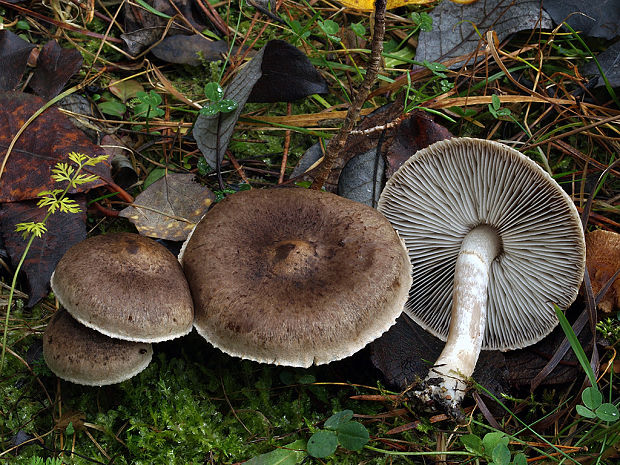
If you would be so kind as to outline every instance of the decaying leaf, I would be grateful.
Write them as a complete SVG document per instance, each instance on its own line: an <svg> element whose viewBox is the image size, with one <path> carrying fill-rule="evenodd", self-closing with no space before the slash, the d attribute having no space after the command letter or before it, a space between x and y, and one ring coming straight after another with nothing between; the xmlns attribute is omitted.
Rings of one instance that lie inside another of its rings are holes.
<svg viewBox="0 0 620 465"><path fill-rule="evenodd" d="M128 155L131 154L131 150L127 148L121 139L114 135L105 135L100 142L102 146L110 156L109 161L112 166L112 175L115 182L121 187L126 188L135 184L138 180L138 175Z"/></svg>
<svg viewBox="0 0 620 465"><path fill-rule="evenodd" d="M441 2L429 13L433 21L433 27L431 31L422 31L419 36L419 45L416 52L416 61L441 62L458 57L472 55L476 50L480 39L488 30L494 30L501 41L513 33L524 30L539 28L552 28L552 21L548 14L540 8L539 0L481 0L469 5L461 5L450 2ZM469 59L462 59L450 66L457 67Z"/></svg>
<svg viewBox="0 0 620 465"><path fill-rule="evenodd" d="M328 84L303 52L286 42L279 40L272 40L266 45L261 64L261 76L253 87L247 102L289 102L303 98L313 94L326 94L329 90Z"/></svg>
<svg viewBox="0 0 620 465"><path fill-rule="evenodd" d="M585 36L596 37L607 39L612 39L618 36L620 31L620 3L616 0L598 0L595 2L589 2L581 0L544 0L543 7L557 25L565 22L577 31Z"/></svg>
<svg viewBox="0 0 620 465"><path fill-rule="evenodd" d="M194 175L183 173L168 173L167 175L154 182L143 192L137 196L132 206L126 208L120 212L120 216L127 218L133 223L141 234L162 239L181 241L186 239L189 233L207 211L210 206L215 199L215 195L207 188L195 182Z"/></svg>
<svg viewBox="0 0 620 465"><path fill-rule="evenodd" d="M235 76L225 90L223 99L233 100L238 105L235 110L227 113L199 114L193 130L193 135L206 161L214 169L218 159L222 160L237 121L245 104L253 94L254 101L287 101L297 99L315 93L326 91L327 87L318 73L310 63L305 55L289 44L278 39L268 42ZM259 86L254 94L255 85ZM265 71L265 79L261 79ZM275 70L279 65L280 71ZM263 57L268 57L266 62ZM270 92L273 96L269 97Z"/></svg>
<svg viewBox="0 0 620 465"><path fill-rule="evenodd" d="M611 87L616 88L620 87L620 41L617 41L596 57ZM606 85L604 80L595 62L593 60L583 68L583 74L592 77L592 79L597 81L593 85L594 88L602 87Z"/></svg>
<svg viewBox="0 0 620 465"><path fill-rule="evenodd" d="M51 169L57 162L66 160L69 153L78 152L93 156L105 154L102 148L94 144L61 113L56 108L49 108L33 121L20 137L6 161L5 170L1 173L0 192L0 202L6 202L35 199L41 190L50 190L59 187L50 177ZM13 138L29 117L45 104L44 100L34 95L17 92L0 92L0 163L5 160L7 149ZM93 188L111 182L109 164L101 163L93 167L88 167L83 171L100 176L99 180L81 185L76 189L71 189L69 193L86 192Z"/></svg>
<svg viewBox="0 0 620 465"><path fill-rule="evenodd" d="M70 247L86 238L86 214L71 214L58 212L49 217L46 223L47 232L39 238L35 238L30 249L22 268L28 282L29 290L29 307L34 305L48 294L50 277L59 260ZM25 249L27 242L20 233L15 231L15 225L22 222L40 222L46 214L46 209L38 208L35 200L30 201L14 202L0 204L0 233L4 239L6 249L13 265L18 263ZM83 213L86 211L86 201L83 195L73 196Z"/></svg>
<svg viewBox="0 0 620 465"><path fill-rule="evenodd" d="M63 49L56 41L52 40L47 43L40 52L35 70L32 78L29 84L36 94L42 97L47 101L59 94L68 81L80 68L83 61L81 53L75 49Z"/></svg>
<svg viewBox="0 0 620 465"><path fill-rule="evenodd" d="M594 231L586 234L586 265L589 273L593 291L595 296L599 293L604 286L620 268L620 234L611 231L599 230ZM598 306L603 312L609 313L620 308L620 277L619 275L604 296Z"/></svg>
<svg viewBox="0 0 620 465"><path fill-rule="evenodd" d="M334 192L343 190L342 186L338 187L340 183L360 188L370 196L365 199L372 204L372 191L376 192L377 182L381 181L381 189L383 184L384 178L388 178L412 155L417 151L437 141L452 137L447 129L434 121L432 117L425 112L416 110L406 116L402 115L403 110L402 101L398 100L390 104L384 105L363 119L352 134L348 136L346 144L347 149L343 157L335 161L333 168L325 184L326 190ZM385 171L380 180L376 178L375 163L369 164L354 162L355 168L351 167L347 169L345 180L340 180L346 165L355 157L370 151L376 152L378 144L381 144L380 153L385 162ZM322 154L315 150L306 152L300 161L307 168L317 161ZM305 171L295 169L293 176L299 175ZM365 172L371 168L373 172ZM365 171L358 174L357 170ZM305 160L307 156L312 158Z"/></svg>
<svg viewBox="0 0 620 465"><path fill-rule="evenodd" d="M162 41L151 49L151 53L158 58L170 63L185 64L192 66L200 66L202 62L207 62L221 60L226 52L228 52L229 47L226 41L222 40L215 41L208 39L202 35L197 34L193 35L176 35L167 37Z"/></svg>
<svg viewBox="0 0 620 465"><path fill-rule="evenodd" d="M19 83L26 68L28 59L32 50L35 46L22 39L17 35L6 29L0 30L0 62L2 65L0 68L0 91L4 91L13 90Z"/></svg>
<svg viewBox="0 0 620 465"><path fill-rule="evenodd" d="M114 83L108 86L109 91L114 95L120 99L123 103L137 96L139 92L145 92L144 88L140 82L134 79L130 79L126 80L121 80Z"/></svg>
<svg viewBox="0 0 620 465"><path fill-rule="evenodd" d="M347 163L340 174L338 186L338 195L374 207L376 207L380 194L384 184L385 162L379 151L375 148L354 157Z"/></svg>

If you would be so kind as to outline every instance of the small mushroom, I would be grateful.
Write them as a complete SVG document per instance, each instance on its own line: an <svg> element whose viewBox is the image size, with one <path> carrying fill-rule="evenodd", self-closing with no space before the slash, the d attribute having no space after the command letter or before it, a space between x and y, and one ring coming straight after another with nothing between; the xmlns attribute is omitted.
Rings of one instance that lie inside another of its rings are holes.
<svg viewBox="0 0 620 465"><path fill-rule="evenodd" d="M455 138L438 142L416 153L390 178L381 196L378 208L389 220L405 241L413 267L413 284L405 312L423 328L446 342L444 349L427 376L422 397L438 400L449 409L457 409L463 397L467 378L471 376L481 349L508 350L521 348L535 343L551 332L557 323L554 304L566 309L575 299L583 277L585 262L584 237L580 220L573 202L554 180L531 160L512 148L496 142L465 138Z"/></svg>
<svg viewBox="0 0 620 465"><path fill-rule="evenodd" d="M46 329L43 338L43 356L50 370L62 379L78 384L96 386L119 383L132 377L139 373L147 367L151 360L153 351L151 345L146 343L132 342L108 337L94 330L85 327L72 318L67 311L61 309L53 316Z"/></svg>
<svg viewBox="0 0 620 465"><path fill-rule="evenodd" d="M196 308L195 327L206 340L230 355L261 362L303 367L328 363L351 355L385 332L402 312L411 281L409 260L402 241L386 219L373 208L325 192L293 188L244 191L234 194L218 204L201 220L186 243L180 258L192 292Z"/></svg>
<svg viewBox="0 0 620 465"><path fill-rule="evenodd" d="M116 233L95 236L79 243L69 249L59 262L51 278L51 287L59 301L79 322L108 336L132 341L149 342L159 342L182 336L191 331L193 320L193 305L188 285L177 259L163 245L140 235L128 233Z"/></svg>
<svg viewBox="0 0 620 465"><path fill-rule="evenodd" d="M595 230L585 235L586 249L587 255L586 262L589 273L594 294L596 296L618 270L620 267L620 234L611 231L599 230ZM614 281L600 302L598 306L603 312L610 313L616 308L620 308L620 275Z"/></svg>

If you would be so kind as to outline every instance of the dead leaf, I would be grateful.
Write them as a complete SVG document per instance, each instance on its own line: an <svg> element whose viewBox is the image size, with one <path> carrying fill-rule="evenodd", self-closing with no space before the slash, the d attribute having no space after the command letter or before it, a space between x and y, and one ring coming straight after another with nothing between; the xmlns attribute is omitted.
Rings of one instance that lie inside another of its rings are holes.
<svg viewBox="0 0 620 465"><path fill-rule="evenodd" d="M595 2L589 2L581 0L544 0L543 7L557 25L565 22L582 35L607 39L613 39L619 35L620 29L620 3L616 0L598 0Z"/></svg>
<svg viewBox="0 0 620 465"><path fill-rule="evenodd" d="M70 214L57 212L49 217L46 223L48 231L40 238L36 238L33 242L22 268L28 282L29 290L29 300L27 305L31 307L47 295L49 291L49 279L59 260L70 247L86 238L86 214ZM7 252L13 265L18 263L25 249L27 241L23 238L21 233L15 232L15 225L22 222L41 222L47 211L37 207L35 200L31 201L15 202L0 204L0 233L4 239ZM73 196L83 212L87 211L84 195Z"/></svg>
<svg viewBox="0 0 620 465"><path fill-rule="evenodd" d="M168 173L167 175L151 184L146 190L137 196L132 206L126 208L120 212L120 216L127 218L135 225L141 235L175 241L183 241L206 212L215 199L215 195L207 188L197 183L193 174L179 173Z"/></svg>
<svg viewBox="0 0 620 465"><path fill-rule="evenodd" d="M50 177L52 167L59 161L65 161L70 152L80 152L94 157L105 153L100 147L94 144L61 113L55 108L49 108L31 123L20 137L9 156L0 183L0 202L6 202L35 199L41 190L50 190L59 187ZM2 92L0 96L0 160L4 160L7 148L16 133L30 116L45 104L44 100L34 95L17 92ZM100 180L82 185L75 189L71 189L69 193L86 192L93 188L111 182L109 165L101 163L93 167L89 167L84 171L99 176Z"/></svg>
<svg viewBox="0 0 620 465"><path fill-rule="evenodd" d="M259 102L263 103L280 102L291 102L315 94L327 94L329 90L328 84L303 52L285 41L279 40L272 40L266 45L261 64L261 76L253 87L247 102Z"/></svg>
<svg viewBox="0 0 620 465"><path fill-rule="evenodd" d="M375 147L361 154L354 156L345 166L340 174L338 186L338 195L370 206L375 207L377 203L384 184L385 162L379 151Z"/></svg>
<svg viewBox="0 0 620 465"><path fill-rule="evenodd" d="M4 29L0 31L0 91L13 90L20 82L27 65L28 59L32 50L35 46L22 39L17 35L8 30Z"/></svg>
<svg viewBox="0 0 620 465"><path fill-rule="evenodd" d="M478 46L480 37L484 37L487 31L494 30L501 41L513 33L524 30L539 28L548 29L552 28L552 21L548 14L540 8L540 0L480 0L470 5L459 5L452 2L442 2L429 13L433 21L432 31L422 31L419 36L415 60L422 62L440 62L465 55L472 55ZM462 61L449 66L454 69L462 65Z"/></svg>
<svg viewBox="0 0 620 465"><path fill-rule="evenodd" d="M215 169L218 162L222 160L231 137L236 123L249 96L254 85L260 77L261 73L260 67L265 48L264 46L235 76L226 88L223 99L231 99L237 103L237 109L228 113L219 113L212 115L200 114L196 120L192 134L196 141L199 148L208 164Z"/></svg>
<svg viewBox="0 0 620 465"><path fill-rule="evenodd" d="M617 41L603 52L599 54L596 58L612 88L616 88L620 87L620 41ZM606 85L595 62L593 60L583 68L583 75L592 76L592 80L597 80L593 84L594 88L603 87Z"/></svg>
<svg viewBox="0 0 620 465"><path fill-rule="evenodd" d="M136 97L139 92L144 92L144 88L141 83L136 80L132 79L128 79L114 82L114 83L109 85L108 88L111 93L117 97L124 103L131 99Z"/></svg>
<svg viewBox="0 0 620 465"><path fill-rule="evenodd" d="M595 296L600 292L603 287L612 277L620 267L620 234L611 231L599 230L595 230L585 235L586 247L586 265L589 273L593 291ZM609 313L620 308L620 277L618 277L611 286L597 307L604 312Z"/></svg>
<svg viewBox="0 0 620 465"><path fill-rule="evenodd" d="M127 148L121 139L114 135L105 135L101 141L102 146L110 156L109 162L112 164L112 175L115 183L121 187L126 188L135 184L138 180L138 175L134 168L133 164L128 155L131 154L131 150Z"/></svg>
<svg viewBox="0 0 620 465"><path fill-rule="evenodd" d="M167 37L157 45L151 49L151 53L158 58L170 63L185 64L192 66L199 66L204 62L208 62L221 60L224 54L228 52L229 46L227 42L223 40L214 41L207 39L204 35L194 34L196 35L176 35Z"/></svg>
<svg viewBox="0 0 620 465"><path fill-rule="evenodd" d="M47 43L40 52L35 70L31 80L29 84L36 94L42 97L47 101L59 94L69 80L80 68L83 61L81 53L75 49L62 49L57 42L53 40Z"/></svg>

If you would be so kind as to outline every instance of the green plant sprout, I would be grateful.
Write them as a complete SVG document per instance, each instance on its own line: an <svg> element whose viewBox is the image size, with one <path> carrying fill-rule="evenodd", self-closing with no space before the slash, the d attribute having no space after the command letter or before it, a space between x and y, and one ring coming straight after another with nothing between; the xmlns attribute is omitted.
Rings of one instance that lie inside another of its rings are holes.
<svg viewBox="0 0 620 465"><path fill-rule="evenodd" d="M509 441L508 436L501 432L491 432L486 434L481 438L474 434L470 434L460 437L461 441L467 451L478 458L486 460L489 465L527 465L526 455L521 452L516 453L511 462L511 453L508 447Z"/></svg>
<svg viewBox="0 0 620 465"><path fill-rule="evenodd" d="M582 393L582 399L583 405L576 405L576 411L582 416L588 418L597 418L608 423L617 422L620 418L620 413L615 405L611 403L603 403L603 396L598 388L595 375L583 348L580 343L571 326L561 310L555 305L555 310L562 328L582 368L588 376L591 386L584 389Z"/></svg>
<svg viewBox="0 0 620 465"><path fill-rule="evenodd" d="M152 90L147 93L145 92L138 92L135 98L130 101L130 106L132 107L135 117L143 117L146 121L146 131L149 132L149 123L152 118L162 116L166 113L159 106L162 102L162 98L159 94Z"/></svg>
<svg viewBox="0 0 620 465"><path fill-rule="evenodd" d="M44 460L43 458L36 456L31 458L30 465L62 465L62 459L60 458L48 458Z"/></svg>
<svg viewBox="0 0 620 465"><path fill-rule="evenodd" d="M355 421L350 421L353 417L353 411L349 410L344 410L334 414L325 421L324 426L325 429L315 432L308 441L307 446L307 450L308 454L316 458L325 458L333 454L339 445L348 450L355 451L361 450L365 446L369 440L369 433L365 426L360 423Z"/></svg>
<svg viewBox="0 0 620 465"><path fill-rule="evenodd" d="M220 113L228 113L235 110L238 106L237 102L231 99L224 99L224 91L218 82L210 82L205 85L204 89L205 97L209 100L209 104L200 109L200 113L208 116Z"/></svg>
<svg viewBox="0 0 620 465"><path fill-rule="evenodd" d="M4 366L10 311L19 273L32 244L35 238L39 238L47 231L46 223L50 216L58 211L65 213L78 213L82 211L76 201L67 197L69 189L98 180L99 176L91 174L85 174L81 171L88 166L94 166L106 160L109 156L103 155L92 157L81 153L71 152L67 158L77 166L64 162L58 162L52 170L51 179L57 183L67 182L63 189L44 190L37 195L41 197L37 204L38 208L46 208L47 212L41 222L28 222L18 223L15 230L22 233L24 240L28 240L27 244L14 273L9 294L2 341L2 351L0 359L0 374Z"/></svg>

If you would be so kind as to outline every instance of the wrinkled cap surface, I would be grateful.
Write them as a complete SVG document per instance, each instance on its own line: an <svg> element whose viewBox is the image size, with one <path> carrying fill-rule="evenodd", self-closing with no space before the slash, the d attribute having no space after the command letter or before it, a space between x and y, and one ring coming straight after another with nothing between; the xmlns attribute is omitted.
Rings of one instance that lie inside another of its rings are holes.
<svg viewBox="0 0 620 465"><path fill-rule="evenodd" d="M186 334L192 329L193 317L193 305L188 285L177 259L163 245L140 235L128 233L115 233L92 237L73 246L59 262L51 278L51 286L60 303L81 323L111 337L144 342L157 342L172 339Z"/></svg>
<svg viewBox="0 0 620 465"><path fill-rule="evenodd" d="M497 230L501 243L500 255L491 263L488 291L488 317L482 349L518 349L534 343L546 336L558 324L553 303L562 308L568 307L576 297L584 273L585 259L584 236L579 217L571 199L550 176L531 160L514 149L499 143L476 139L455 138L435 143L412 156L388 181L380 199L378 208L389 220L405 241L413 267L413 283L405 312L425 329L445 341L448 335L455 264L463 238L474 227L485 224Z"/></svg>
<svg viewBox="0 0 620 465"><path fill-rule="evenodd" d="M226 353L255 361L296 366L327 363L353 354L387 330L402 311L410 284L410 265L404 245L386 219L375 209L328 193L296 188L284 189L254 190L236 193L214 207L199 223L184 248L181 259L194 299L196 310L195 326L200 334Z"/></svg>
<svg viewBox="0 0 620 465"><path fill-rule="evenodd" d="M43 353L46 363L52 372L62 379L78 384L97 386L119 383L134 376L147 367L151 360L153 351L151 345L147 343L134 342L111 338L82 325L72 318L66 310L59 310L51 319L45 331L43 338Z"/></svg>

